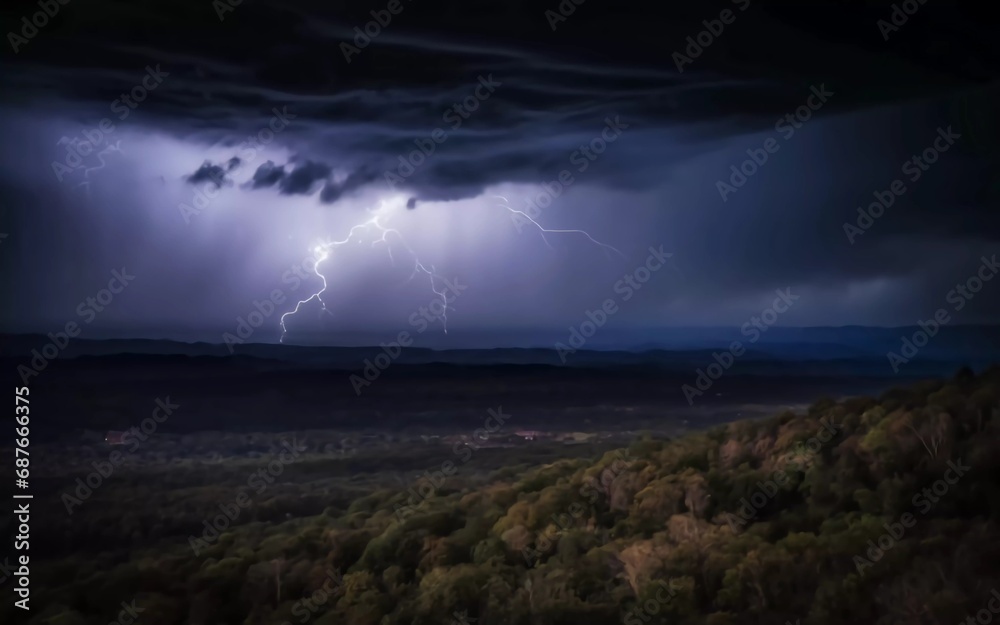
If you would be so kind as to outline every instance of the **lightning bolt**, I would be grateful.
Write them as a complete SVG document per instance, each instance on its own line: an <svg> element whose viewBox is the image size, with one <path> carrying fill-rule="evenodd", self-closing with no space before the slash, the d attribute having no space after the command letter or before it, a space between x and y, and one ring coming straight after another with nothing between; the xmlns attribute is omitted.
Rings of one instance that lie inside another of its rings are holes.
<svg viewBox="0 0 1000 625"><path fill-rule="evenodd" d="M96 171L106 167L107 163L104 158L104 155L114 151L124 155L120 147L120 140L112 144L109 143L105 148L94 154L95 158L101 163L99 165L91 167L83 163L72 169L82 169L85 180L77 184L74 188L84 188L89 195L90 189L90 184L89 179L91 171ZM84 143L78 138L71 138L64 136L58 140L56 145L79 150L80 145Z"/></svg>
<svg viewBox="0 0 1000 625"><path fill-rule="evenodd" d="M100 161L100 165L92 167L81 165L85 178L89 179L90 173L105 168L107 164L102 155L112 152L118 152L124 155L124 153L120 148L120 140L113 144L109 145L94 156ZM76 185L76 188L83 187L89 196L90 191L90 184L89 180L85 180Z"/></svg>
<svg viewBox="0 0 1000 625"><path fill-rule="evenodd" d="M428 266L421 262L400 231L385 224L387 203L383 202L377 210L371 212L373 217L352 227L343 239L325 242L317 246L313 250L317 257L313 271L322 280L322 288L305 299L298 302L294 309L282 315L280 321L282 335L279 341L283 343L287 334L286 319L297 314L304 305L314 301L320 303L321 313L331 314L323 297L328 288L327 278L319 269L320 263L328 259L333 249L355 241L360 244L363 239L355 237L360 233L374 232L378 235L372 242L373 248L379 244L384 244L391 262L395 267L395 258L392 251L390 236L394 236L413 261L413 269L406 282L410 282L421 273L429 278L431 292L442 301L443 313L438 316L445 334L447 334L447 311L451 308L448 303L446 290L438 288L437 284L441 279L433 265Z"/></svg>
<svg viewBox="0 0 1000 625"><path fill-rule="evenodd" d="M581 235L599 247L610 257L609 250L617 254L622 258L627 260L627 258L621 251L610 245L601 242L593 238L590 234L583 230L575 229L549 229L545 228L523 211L511 207L507 198L499 195L495 195L491 197L497 198L503 201L499 206L507 210L513 214L519 215L537 228L543 241L550 249L554 249L546 237L545 234L576 234Z"/></svg>
<svg viewBox="0 0 1000 625"><path fill-rule="evenodd" d="M389 237L395 237L402 248L409 254L413 261L413 269L407 281L411 281L421 273L429 278L431 292L442 301L443 312L438 316L445 334L447 334L447 313L451 308L448 303L446 290L438 288L438 282L442 280L433 265L429 266L421 262L400 231L387 225L386 202L382 202L378 209L369 212L373 215L368 219L352 227L343 239L324 242L312 249L317 259L314 265L314 272L322 282L322 287L305 299L299 301L292 310L283 314L279 320L282 333L280 341L283 343L287 335L286 319L299 313L302 307L312 302L319 302L321 313L331 314L324 300L324 295L328 289L327 277L320 270L319 265L330 257L333 249L354 242L359 244L363 242L359 235L373 231L377 236L372 242L372 248L381 243L385 245L391 262L396 265ZM506 197L494 195L504 203L498 205L511 213L520 216L537 228L543 241L549 248L554 249L545 234L571 234L581 236L602 249L610 259L612 251L623 259L628 259L621 251L610 245L597 240L586 231L578 229L553 229L545 228L523 211L512 208Z"/></svg>
<svg viewBox="0 0 1000 625"><path fill-rule="evenodd" d="M124 155L120 147L120 140L112 144L110 144L95 155L100 162L100 166L90 167L85 167L84 172L84 177L89 178L90 172L105 168L107 164L103 157L104 154L116 151Z"/></svg>

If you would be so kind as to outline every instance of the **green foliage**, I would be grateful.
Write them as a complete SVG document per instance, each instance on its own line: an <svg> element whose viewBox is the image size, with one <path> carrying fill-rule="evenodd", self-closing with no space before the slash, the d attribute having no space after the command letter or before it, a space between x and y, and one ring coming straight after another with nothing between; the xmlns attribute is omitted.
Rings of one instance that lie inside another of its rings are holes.
<svg viewBox="0 0 1000 625"><path fill-rule="evenodd" d="M134 597L146 609L139 621L150 625L325 623L434 625L454 623L460 615L476 625L651 624L824 623L960 622L990 598L980 590L1000 585L1000 483L997 391L1000 373L995 370L976 377L964 372L947 382L931 381L871 398L816 402L804 415L788 411L769 419L733 423L672 441L643 437L626 450L525 464L523 451L478 472L468 466L420 502L386 475L348 474L331 461L296 467L288 484L274 484L197 556L188 549L188 536L202 536L203 523L245 486L247 473L224 467L210 477L183 462L160 473L108 483L73 521L38 529L39 535L62 536L91 551L76 559L58 559L40 543L32 597L50 608L33 621L64 625L102 625L114 619L113 608ZM925 510L919 497L944 478L951 460L973 467ZM887 535L906 513L916 521L887 548ZM841 427L827 442L809 445L824 430L823 420ZM157 484L156 499L145 493L143 484ZM769 486L779 473L788 478L779 488ZM669 601L663 602L663 584L673 590ZM155 502L133 507L134 498ZM54 513L37 519L66 519Z"/></svg>

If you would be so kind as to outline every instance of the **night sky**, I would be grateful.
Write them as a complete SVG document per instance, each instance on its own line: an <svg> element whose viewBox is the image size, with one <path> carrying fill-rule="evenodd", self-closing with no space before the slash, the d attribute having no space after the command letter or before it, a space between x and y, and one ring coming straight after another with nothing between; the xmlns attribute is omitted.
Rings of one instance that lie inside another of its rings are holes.
<svg viewBox="0 0 1000 625"><path fill-rule="evenodd" d="M215 341L256 309L267 319L252 340L277 341L280 317L324 285L302 265L317 257L328 286L323 295L286 320L290 339L354 332L395 333L457 281L462 286L447 313L448 337L459 347L464 333L496 333L498 343L516 344L518 333L553 330L555 340L610 298L618 305L608 327L636 330L703 325L738 326L774 302L778 288L798 297L779 323L790 326L911 325L945 305L947 295L1000 251L1000 133L996 119L998 51L986 19L951 4L930 0L893 28L891 2L779 3L750 0L701 3L551 2L330 2L260 0L145 3L71 0L37 30L21 20L39 11L35 3L5 3L0 95L0 194L5 332L47 332L81 316L79 306L123 271L135 276L86 326L87 337L118 336ZM953 323L1000 322L1000 285L988 281ZM616 285L650 261L650 247L666 259L637 290ZM870 221L857 212L876 201L876 193L893 201ZM443 332L443 318L428 331Z"/></svg>

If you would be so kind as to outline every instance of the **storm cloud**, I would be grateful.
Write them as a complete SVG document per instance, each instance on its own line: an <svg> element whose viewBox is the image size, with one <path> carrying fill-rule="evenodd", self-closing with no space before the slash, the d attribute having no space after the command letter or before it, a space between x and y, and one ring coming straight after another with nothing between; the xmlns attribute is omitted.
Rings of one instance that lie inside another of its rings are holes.
<svg viewBox="0 0 1000 625"><path fill-rule="evenodd" d="M227 178L226 174L239 166L241 162L239 158L233 157L224 164L226 165L216 164L206 161L193 173L186 177L187 182L193 184L212 183L216 188L220 188L225 185L231 184L231 180Z"/></svg>
<svg viewBox="0 0 1000 625"><path fill-rule="evenodd" d="M284 179L286 175L284 167L276 165L271 161L267 161L256 170L250 184L251 188L256 189L273 187Z"/></svg>
<svg viewBox="0 0 1000 625"><path fill-rule="evenodd" d="M42 250L59 249L63 259L42 283L34 274L7 270L25 294L4 315L10 327L59 322L94 279L123 256L149 263L146 283L137 277L134 300L108 311L108 326L223 328L281 279L319 239L339 239L381 201L399 202L407 243L442 270L465 271L476 281L451 317L456 327L563 328L610 295L618 278L642 261L651 245L666 245L681 273L651 282L615 320L633 328L709 323L739 325L778 288L793 287L805 294L787 324L904 324L926 315L984 255L994 254L1000 229L996 107L996 55L988 30L957 7L927 5L886 42L877 25L888 9L830 2L795 8L764 1L669 7L669 19L651 19L644 3L583 4L555 26L542 7L521 9L500 1L436 10L414 4L348 59L340 52L371 19L369 8L266 1L241 4L221 19L208 3L199 9L161 5L154 16L110 2L64 7L57 21L1 68L4 109L3 187L12 237L3 246L19 266L39 266ZM410 261L401 241L392 237L395 267L352 248L332 273L341 323L392 329L425 297L403 268ZM93 136L105 117L115 126L99 143L121 140L121 154L84 155L60 183L52 174L52 162L76 162L59 137ZM123 119L112 109L146 66L159 64L170 75ZM579 233L546 234L511 217L510 208L531 213L547 229L585 232L622 250L629 262L612 261ZM962 322L1000 319L1000 289L983 291ZM724 8L735 16L718 36L697 38ZM294 115L280 133L273 128L275 109ZM154 255L173 257L176 267L157 267ZM180 220L179 203L198 211Z"/></svg>

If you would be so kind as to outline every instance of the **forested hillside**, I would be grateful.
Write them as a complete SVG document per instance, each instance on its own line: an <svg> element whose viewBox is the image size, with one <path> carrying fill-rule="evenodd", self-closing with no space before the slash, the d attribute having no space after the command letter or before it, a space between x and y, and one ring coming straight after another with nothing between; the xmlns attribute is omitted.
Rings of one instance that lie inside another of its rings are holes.
<svg viewBox="0 0 1000 625"><path fill-rule="evenodd" d="M793 623L814 624L957 623L987 607L1000 585L1000 368L976 376L966 370L949 380L924 383L871 398L817 402L805 413L729 424L672 441L645 439L599 458L570 458L539 466L512 466L478 475L463 466L437 487L381 487L342 503L331 501L322 514L301 515L289 499L283 521L251 522L248 514L217 536L203 522L202 492L176 480L108 483L106 489L121 489L119 503L71 516L69 525L100 520L121 533L120 542L107 541L94 556L37 565L34 623L103 624L116 619L123 603L140 608L142 625L190 625L307 623L365 625L462 623L492 625L680 623L684 624ZM160 524L184 530L154 537L133 526L131 500L155 492Z"/></svg>

